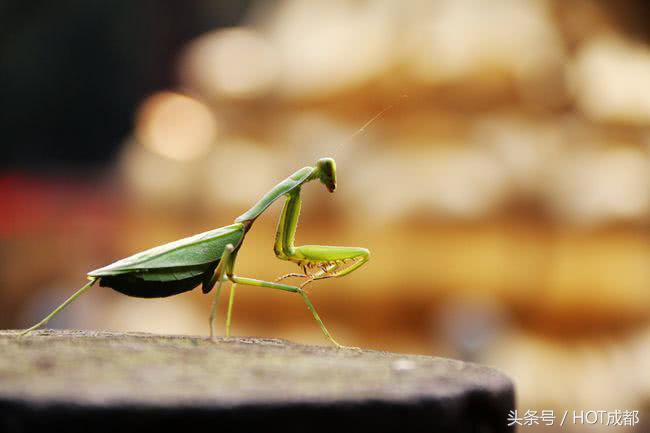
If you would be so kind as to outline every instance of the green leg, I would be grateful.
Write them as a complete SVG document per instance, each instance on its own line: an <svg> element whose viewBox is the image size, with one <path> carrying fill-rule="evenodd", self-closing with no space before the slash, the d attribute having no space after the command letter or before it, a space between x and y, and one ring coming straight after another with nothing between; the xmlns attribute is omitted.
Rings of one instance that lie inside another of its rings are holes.
<svg viewBox="0 0 650 433"><path fill-rule="evenodd" d="M314 318L316 320L325 336L335 345L340 348L347 348L341 345L331 336L307 295L301 288L287 285L248 278L237 277L233 275L234 276L229 276L230 280L238 284L260 287L264 287L276 289L299 294L303 299Z"/></svg>
<svg viewBox="0 0 650 433"><path fill-rule="evenodd" d="M224 250L224 251L210 283L210 287L216 285L215 295L212 302L210 315L209 318L210 336L214 341L215 335L215 321L218 302L221 293L222 285L226 271L231 265L231 259L234 248L231 244L228 244Z"/></svg>
<svg viewBox="0 0 650 433"><path fill-rule="evenodd" d="M230 330L232 314L235 292L237 285L236 283L232 283L230 289L230 293L227 313L226 322L226 337L230 337Z"/></svg>
<svg viewBox="0 0 650 433"><path fill-rule="evenodd" d="M215 338L215 326L216 312L219 298L221 293L223 279L219 278L216 283L216 288L214 297L211 305L211 309L209 319L210 334L210 338L214 340Z"/></svg>
<svg viewBox="0 0 650 433"><path fill-rule="evenodd" d="M327 274L320 276L315 276L302 283L299 287L302 288L315 281L332 278L344 276L352 272L360 267L368 261L368 257L365 256L351 266L341 271L336 271L336 267L334 267L331 274Z"/></svg>
<svg viewBox="0 0 650 433"><path fill-rule="evenodd" d="M30 334L35 330L38 329L46 324L55 316L67 306L71 303L76 299L88 289L93 286L97 279L98 278L91 278L90 281L76 292L62 304L42 320L30 328L23 331L19 334L19 338L20 337L26 336Z"/></svg>

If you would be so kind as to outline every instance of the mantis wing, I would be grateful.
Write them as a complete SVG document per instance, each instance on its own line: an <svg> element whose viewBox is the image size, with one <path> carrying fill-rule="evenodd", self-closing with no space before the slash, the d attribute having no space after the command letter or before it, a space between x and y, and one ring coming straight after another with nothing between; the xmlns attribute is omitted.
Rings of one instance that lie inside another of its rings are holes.
<svg viewBox="0 0 650 433"><path fill-rule="evenodd" d="M205 270L195 275L182 278L178 274L172 273L159 273L156 280L150 279L150 275L136 273L102 276L99 281L100 286L109 287L125 295L142 298L155 298L172 296L178 294L191 290L199 284L208 280L211 275L209 271Z"/></svg>
<svg viewBox="0 0 650 433"><path fill-rule="evenodd" d="M205 271L208 265L219 261L227 244L231 244L237 248L243 239L244 233L244 224L237 223L185 238L150 249L120 260L102 268L89 272L88 277L99 277L112 276L136 273L146 274L148 280L169 280L181 277L195 276Z"/></svg>

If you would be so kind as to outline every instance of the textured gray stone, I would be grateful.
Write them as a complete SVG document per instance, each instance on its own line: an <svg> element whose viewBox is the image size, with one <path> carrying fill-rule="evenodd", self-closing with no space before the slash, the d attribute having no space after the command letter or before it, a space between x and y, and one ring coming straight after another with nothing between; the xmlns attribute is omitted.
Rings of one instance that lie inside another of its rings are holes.
<svg viewBox="0 0 650 433"><path fill-rule="evenodd" d="M240 338L220 339L217 343L203 337L156 335L152 334L46 330L18 340L14 331L0 331L0 432L55 431L184 432L204 427L218 431L249 431L261 429L308 432L327 431L371 431L494 432L511 431L506 424L507 412L515 406L512 382L500 372L483 366L442 358L300 345L277 339Z"/></svg>

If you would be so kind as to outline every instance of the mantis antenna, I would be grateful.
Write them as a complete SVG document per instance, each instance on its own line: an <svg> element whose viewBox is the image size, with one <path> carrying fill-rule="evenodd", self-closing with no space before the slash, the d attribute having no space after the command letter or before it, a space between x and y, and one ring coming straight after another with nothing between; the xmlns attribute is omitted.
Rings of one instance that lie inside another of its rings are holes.
<svg viewBox="0 0 650 433"><path fill-rule="evenodd" d="M397 105L400 103L394 103L396 104L391 104L383 109L377 113L371 118L363 125L346 139L339 144L338 147L339 148L349 143L357 136L365 131L367 127L368 127L378 119ZM400 98L404 99L409 97L405 94L400 96Z"/></svg>

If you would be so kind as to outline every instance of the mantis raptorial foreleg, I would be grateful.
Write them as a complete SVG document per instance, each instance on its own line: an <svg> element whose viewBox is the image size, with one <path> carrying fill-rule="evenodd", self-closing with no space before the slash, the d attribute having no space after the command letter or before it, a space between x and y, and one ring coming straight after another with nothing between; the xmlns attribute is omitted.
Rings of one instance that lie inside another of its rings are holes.
<svg viewBox="0 0 650 433"><path fill-rule="evenodd" d="M289 273L275 279L274 282L279 282L285 279L290 278L310 278L310 276L306 274L294 273Z"/></svg>
<svg viewBox="0 0 650 433"><path fill-rule="evenodd" d="M345 276L357 269L367 262L369 258L369 252L366 248L312 245L294 246L295 238L301 207L300 188L296 188L288 194L278 225L274 248L275 253L278 258L295 262L302 267L308 280L305 284L315 280L328 278ZM319 267L320 273L310 275L306 269L310 267ZM288 274L287 276L300 276L300 274ZM347 263L351 263L348 267L343 267Z"/></svg>

